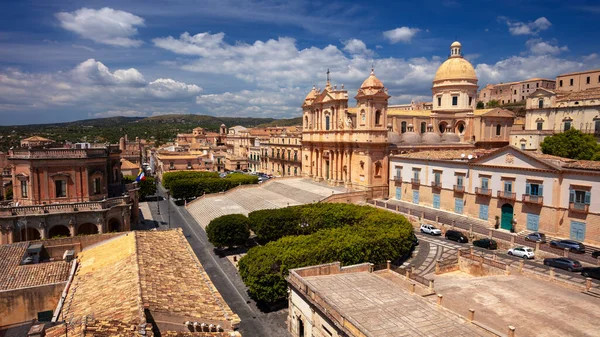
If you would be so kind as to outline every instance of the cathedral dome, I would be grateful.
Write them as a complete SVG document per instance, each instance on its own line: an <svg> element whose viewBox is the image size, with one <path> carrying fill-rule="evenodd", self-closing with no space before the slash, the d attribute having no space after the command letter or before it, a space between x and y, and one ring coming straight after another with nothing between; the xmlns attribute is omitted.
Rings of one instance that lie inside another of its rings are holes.
<svg viewBox="0 0 600 337"><path fill-rule="evenodd" d="M414 132L413 125L409 123L408 127L408 131L402 134L402 142L406 144L420 144L422 141L421 137L418 133Z"/></svg>
<svg viewBox="0 0 600 337"><path fill-rule="evenodd" d="M431 132L425 132L422 137L423 143L428 144L438 144L441 142L441 138L437 133Z"/></svg>
<svg viewBox="0 0 600 337"><path fill-rule="evenodd" d="M448 80L473 80L477 81L477 76L471 63L463 58L461 51L462 45L456 40L451 46L451 56L438 68L433 82Z"/></svg>
<svg viewBox="0 0 600 337"><path fill-rule="evenodd" d="M362 83L361 88L383 88L384 86L382 82L375 76L374 71L373 69L372 69L369 77Z"/></svg>
<svg viewBox="0 0 600 337"><path fill-rule="evenodd" d="M389 131L388 134L388 143L393 144L398 144L402 142L402 136L395 132L391 131Z"/></svg>
<svg viewBox="0 0 600 337"><path fill-rule="evenodd" d="M313 86L312 90L309 92L304 101L313 100L317 97L317 90L315 86Z"/></svg>

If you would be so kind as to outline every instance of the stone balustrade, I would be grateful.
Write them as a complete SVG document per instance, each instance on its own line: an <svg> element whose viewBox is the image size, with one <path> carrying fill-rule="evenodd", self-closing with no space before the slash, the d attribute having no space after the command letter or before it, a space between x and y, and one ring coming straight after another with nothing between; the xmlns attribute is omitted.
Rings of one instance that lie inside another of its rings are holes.
<svg viewBox="0 0 600 337"><path fill-rule="evenodd" d="M111 198L101 201L80 202L42 205L24 206L0 206L0 216L22 216L38 214L59 213L79 211L91 211L107 209L117 206L129 204L130 197L126 196L127 197L119 197Z"/></svg>
<svg viewBox="0 0 600 337"><path fill-rule="evenodd" d="M106 148L73 149L62 148L56 149L17 149L9 151L9 159L66 159L89 158L94 158L105 157L109 154Z"/></svg>

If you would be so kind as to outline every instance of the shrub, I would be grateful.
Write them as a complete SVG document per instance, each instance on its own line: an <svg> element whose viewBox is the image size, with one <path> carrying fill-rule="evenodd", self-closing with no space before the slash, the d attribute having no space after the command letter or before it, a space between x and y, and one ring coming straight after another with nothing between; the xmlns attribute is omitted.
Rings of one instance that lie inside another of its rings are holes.
<svg viewBox="0 0 600 337"><path fill-rule="evenodd" d="M182 179L170 180L169 183L171 194L175 199L189 199L200 196L206 193L215 193L228 190L239 185L250 184L258 184L258 177L249 175L239 174L232 174L224 178L219 178L207 177L191 179ZM206 172L198 172L202 174Z"/></svg>
<svg viewBox="0 0 600 337"><path fill-rule="evenodd" d="M177 171L175 172L168 172L163 174L162 179L162 184L166 189L171 189L171 182L179 180L193 180L201 178L219 178L219 174L217 172L197 171Z"/></svg>
<svg viewBox="0 0 600 337"><path fill-rule="evenodd" d="M244 244L248 239L250 234L249 227L249 221L246 216L239 214L232 214L230 215L226 215L213 219L206 228L206 232L209 240L215 247L229 247Z"/></svg>
<svg viewBox="0 0 600 337"><path fill-rule="evenodd" d="M412 228L405 218L399 216L402 220L386 220L382 223L374 223L362 226L349 226L320 230L310 235L296 236L288 236L262 246L252 248L239 262L239 272L242 279L248 287L249 293L254 299L271 303L283 300L287 297L287 287L285 278L290 269L339 261L344 265L356 264L365 262L378 263L383 263L387 260L395 260L409 251L411 247ZM371 215L368 221L375 220L382 220L386 216L376 215Z"/></svg>

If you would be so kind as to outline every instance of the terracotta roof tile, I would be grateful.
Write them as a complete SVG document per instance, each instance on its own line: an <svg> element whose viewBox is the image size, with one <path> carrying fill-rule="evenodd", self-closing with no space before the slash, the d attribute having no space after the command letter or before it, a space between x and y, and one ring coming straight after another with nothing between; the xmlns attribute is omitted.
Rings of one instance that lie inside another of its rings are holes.
<svg viewBox="0 0 600 337"><path fill-rule="evenodd" d="M22 288L39 286L47 284L66 282L70 272L71 262L59 261L37 263L39 264L20 265L29 244L28 242L21 242L19 243L0 245L0 291Z"/></svg>
<svg viewBox="0 0 600 337"><path fill-rule="evenodd" d="M491 150L478 149L474 150L465 149L463 150L437 150L423 151L413 152L402 154L394 155L394 157L420 159L452 160L463 159L462 155L465 154L465 158L470 154L474 156L480 156L491 152Z"/></svg>

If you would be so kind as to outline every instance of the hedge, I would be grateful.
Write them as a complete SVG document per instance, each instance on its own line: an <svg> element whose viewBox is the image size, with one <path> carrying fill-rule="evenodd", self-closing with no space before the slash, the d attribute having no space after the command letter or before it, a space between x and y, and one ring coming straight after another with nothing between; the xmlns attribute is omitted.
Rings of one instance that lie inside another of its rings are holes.
<svg viewBox="0 0 600 337"><path fill-rule="evenodd" d="M322 229L333 228L360 223L371 214L378 212L375 208L367 206L359 206L350 204L328 203L321 203L317 204L303 205L271 210L262 210L251 212L248 216L250 220L252 231L256 234L258 242L264 244L288 235L301 235L310 234Z"/></svg>
<svg viewBox="0 0 600 337"><path fill-rule="evenodd" d="M210 242L215 246L220 248L223 247L230 247L238 245L243 245L248 239L250 235L249 226L249 220L244 214L229 214L211 220L206 229L207 236Z"/></svg>
<svg viewBox="0 0 600 337"><path fill-rule="evenodd" d="M168 172L163 174L162 179L162 184L165 188L170 189L172 181L183 180L190 180L202 178L219 178L219 172L197 171L177 171L175 172Z"/></svg>
<svg viewBox="0 0 600 337"><path fill-rule="evenodd" d="M366 262L383 263L387 260L396 260L408 252L412 246L412 226L403 216L372 208L368 210L363 206L336 204L315 204L298 207L284 208L293 214L304 213L313 213L312 217L304 218L314 220L302 229L310 228L311 235L286 236L262 246L252 248L238 263L239 273L247 287L250 295L256 300L271 303L287 299L287 286L285 278L290 269L339 261L344 265L348 265ZM266 214L261 214L263 218L273 220L283 218L275 216L271 217ZM340 216L337 221L330 218L320 218L331 214ZM318 222L322 228L310 227ZM270 210L276 215L282 210ZM341 211L345 211L348 215L338 215ZM337 222L349 220L354 223ZM249 219L256 219L256 214Z"/></svg>
<svg viewBox="0 0 600 337"><path fill-rule="evenodd" d="M215 193L225 191L240 185L251 184L258 184L258 176L239 174L231 174L224 178L214 178L210 177L206 178L184 179L170 180L170 191L173 198L178 199L190 199L201 196L206 193Z"/></svg>

